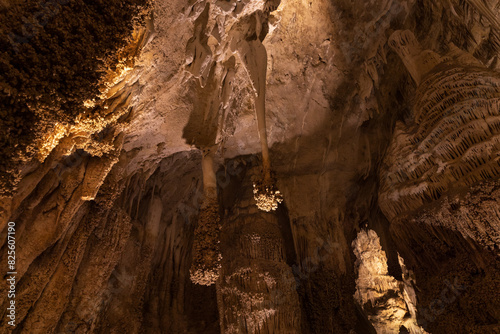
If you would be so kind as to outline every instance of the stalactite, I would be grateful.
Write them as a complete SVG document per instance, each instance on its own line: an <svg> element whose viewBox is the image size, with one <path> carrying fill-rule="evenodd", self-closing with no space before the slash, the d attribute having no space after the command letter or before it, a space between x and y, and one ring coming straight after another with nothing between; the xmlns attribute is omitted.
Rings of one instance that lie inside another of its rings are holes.
<svg viewBox="0 0 500 334"><path fill-rule="evenodd" d="M259 209L269 212L277 209L278 204L282 202L282 195L276 186L276 182L272 176L267 136L265 104L266 104L266 83L267 61L267 52L260 39L260 35L262 16L262 12L256 11L255 16L257 22L255 28L256 32L256 39L250 40L240 40L236 48L243 63L250 77L255 93L255 100L254 102L257 120L258 133L261 145L262 155L262 179L255 181L253 185L254 191L254 197ZM274 1L269 8L276 8L280 1Z"/></svg>

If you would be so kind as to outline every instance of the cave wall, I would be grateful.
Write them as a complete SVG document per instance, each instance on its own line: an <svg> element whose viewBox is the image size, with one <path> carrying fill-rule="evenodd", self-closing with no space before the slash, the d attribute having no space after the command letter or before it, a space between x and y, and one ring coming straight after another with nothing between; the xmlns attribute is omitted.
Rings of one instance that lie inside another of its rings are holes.
<svg viewBox="0 0 500 334"><path fill-rule="evenodd" d="M422 162L410 156L419 150L401 139L401 132L418 130L420 107L429 101L439 104L444 95L435 87L426 88L433 94L424 94L421 82L413 80L423 64L411 67L392 50L388 39L395 30L411 30L422 47L461 64L471 97L497 98L498 31L494 1L344 1L156 1L144 24L128 28L129 35L111 53L122 47L122 67L109 69L95 106L91 108L96 117L58 126L53 119L39 142L26 138L39 156L34 159L20 148L18 153L26 157L19 166L19 182L2 187L0 219L4 236L8 220L17 222L17 326L13 331L6 323L6 297L2 293L2 329L19 333L203 333L233 332L376 333L378 311L355 300L360 272L352 242L367 228L375 231L387 259L387 274L394 291L405 286L410 270L416 293L417 322L429 333L494 333L498 328L498 243L496 166L485 174L468 161L475 178L442 176L434 166L418 175L419 182L434 181L439 191L416 192L412 173L400 177ZM216 163L223 232L220 246L229 254L223 257L222 279L231 276L234 281L207 287L193 285L189 279L192 243L199 210L203 198L200 151L196 148L207 144L219 144ZM259 213L252 204L250 174L258 174L260 144L256 126L254 100L256 82L236 46L247 38L261 40L267 56L266 92L268 137L273 167L284 203L275 215ZM490 144L493 167L496 145L494 132L479 132L473 127L469 136ZM252 246L251 234L263 238L272 233L270 245L279 245L280 249ZM238 253L256 270L237 276ZM242 296L262 294L266 303L244 305ZM6 237L1 238L0 266L6 267ZM393 195L406 186L416 199ZM398 303L410 309L408 300L397 296ZM472 153L472 160L486 160L479 152ZM273 255L269 270L260 265ZM246 240L251 244L233 243L237 236ZM456 82L451 79L446 91L453 91ZM426 131L443 132L431 124ZM77 97L80 104L93 96ZM234 315L239 309L251 317ZM381 314L389 310L379 303ZM279 288L270 284L278 278Z"/></svg>

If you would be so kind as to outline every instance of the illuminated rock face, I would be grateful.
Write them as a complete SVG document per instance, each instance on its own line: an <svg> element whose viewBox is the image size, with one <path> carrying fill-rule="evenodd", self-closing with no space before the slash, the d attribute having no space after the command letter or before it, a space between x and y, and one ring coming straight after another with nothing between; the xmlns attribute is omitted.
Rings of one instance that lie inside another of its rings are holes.
<svg viewBox="0 0 500 334"><path fill-rule="evenodd" d="M359 304L363 307L375 329L380 334L399 333L403 327L412 334L426 333L422 328L418 326L416 316L416 300L410 296L415 296L414 288L411 282L406 282L399 281L388 274L387 258L385 252L382 250L379 239L375 231L371 230L359 232L352 245L354 253L357 259L355 264L358 276L356 280L356 292L354 297ZM403 259L400 258L400 265L404 266Z"/></svg>
<svg viewBox="0 0 500 334"><path fill-rule="evenodd" d="M15 220L17 228L17 328L14 333L336 333L347 334L400 333L490 333L498 327L499 260L497 255L499 202L497 120L499 34L491 1L376 0L286 0L280 1L246 0L215 1L155 0L151 15L122 45L116 68L109 68L95 94L76 101L86 112L76 111L72 122L49 122L33 143L37 156L23 155L20 165L7 165L18 176L17 187L0 188L0 229ZM251 190L262 183L271 161L275 177L270 192L258 191L254 194L268 213L258 210ZM6 329L6 296L0 294L0 333ZM5 239L0 240L0 268L7 264ZM36 48L25 55L52 62ZM59 18L79 31L86 27L67 20L80 14ZM202 150L215 148L212 159L202 159ZM131 22L109 22L106 32ZM0 94L10 94L0 80ZM85 38L100 39L89 30ZM65 38L65 31L53 38Z"/></svg>

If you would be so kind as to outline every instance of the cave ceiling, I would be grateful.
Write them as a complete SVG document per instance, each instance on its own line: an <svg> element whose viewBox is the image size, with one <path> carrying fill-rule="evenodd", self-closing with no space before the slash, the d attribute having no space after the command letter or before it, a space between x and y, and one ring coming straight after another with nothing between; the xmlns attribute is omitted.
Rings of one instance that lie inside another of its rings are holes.
<svg viewBox="0 0 500 334"><path fill-rule="evenodd" d="M78 0L20 1L0 0L0 203L1 333L343 333L347 334L500 333L500 263L498 259L500 232L500 2L494 0Z"/></svg>

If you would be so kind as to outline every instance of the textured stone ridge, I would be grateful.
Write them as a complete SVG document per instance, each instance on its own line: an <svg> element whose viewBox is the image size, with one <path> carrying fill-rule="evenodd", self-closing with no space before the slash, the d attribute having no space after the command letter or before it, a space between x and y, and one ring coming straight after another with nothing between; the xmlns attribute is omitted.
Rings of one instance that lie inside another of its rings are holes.
<svg viewBox="0 0 500 334"><path fill-rule="evenodd" d="M437 66L423 77L415 95L413 107L413 122L406 124L398 122L381 171L381 184L379 201L381 208L389 220L402 213L414 210L424 204L435 200L448 191L475 184L479 181L495 178L500 175L500 108L500 74L481 67L460 64L456 61L451 60Z"/></svg>
<svg viewBox="0 0 500 334"><path fill-rule="evenodd" d="M498 180L494 181L490 180L477 183L466 190L459 191L444 195L438 200L431 205L424 206L418 215L407 215L395 220L393 224L401 224L408 219L413 223L444 228L461 233L464 239L469 239L486 248L493 250L497 249L500 242L500 185Z"/></svg>

